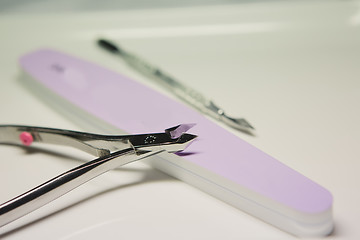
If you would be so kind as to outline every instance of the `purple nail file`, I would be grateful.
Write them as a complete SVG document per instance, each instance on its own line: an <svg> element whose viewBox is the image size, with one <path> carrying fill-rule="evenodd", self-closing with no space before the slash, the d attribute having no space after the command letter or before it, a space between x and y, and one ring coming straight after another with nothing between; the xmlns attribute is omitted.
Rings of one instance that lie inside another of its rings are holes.
<svg viewBox="0 0 360 240"><path fill-rule="evenodd" d="M329 234L333 229L332 212L332 196L327 190L248 143L212 122L196 111L185 105L169 98L129 78L86 61L61 53L52 50L42 49L23 56L19 61L27 77L22 78L25 85L48 103L68 116L75 118L85 124L92 124L93 129L100 130L107 126L114 131L120 129L128 133L138 133L152 131L161 131L168 127L183 123L197 123L190 132L199 136L198 140L188 147L184 153L178 155L172 154L164 154L151 160L151 164L157 168L173 176L191 184L216 197L289 233L299 236L321 236Z"/></svg>

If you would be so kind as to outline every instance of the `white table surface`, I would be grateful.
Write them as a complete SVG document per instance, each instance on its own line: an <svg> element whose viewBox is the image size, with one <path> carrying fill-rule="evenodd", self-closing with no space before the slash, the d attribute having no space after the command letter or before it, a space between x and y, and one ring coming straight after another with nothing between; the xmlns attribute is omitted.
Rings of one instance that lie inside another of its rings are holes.
<svg viewBox="0 0 360 240"><path fill-rule="evenodd" d="M22 55L38 48L47 47L56 49L96 63L127 75L156 89L163 91L129 68L120 60L97 48L94 42L97 37L105 36L149 60L213 99L233 116L243 116L257 128L256 138L234 131L237 135L328 189L334 196L333 211L335 230L329 239L360 239L359 223L360 211L360 173L360 5L358 1L250 2L249 3L221 6L207 6L187 8L128 10L35 14L17 13L0 15L0 124L21 124L85 130L66 119L29 92L18 81L19 70L17 59ZM265 223L161 172L138 163L102 175L50 204L0 229L0 239L292 239L296 238ZM92 158L73 149L49 147L42 151L0 144L0 203L5 201L83 162Z"/></svg>

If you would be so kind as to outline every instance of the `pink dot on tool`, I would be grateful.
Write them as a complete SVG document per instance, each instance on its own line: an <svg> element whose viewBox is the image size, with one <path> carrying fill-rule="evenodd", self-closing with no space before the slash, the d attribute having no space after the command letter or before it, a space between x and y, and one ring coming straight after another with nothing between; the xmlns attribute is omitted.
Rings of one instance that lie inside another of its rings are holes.
<svg viewBox="0 0 360 240"><path fill-rule="evenodd" d="M22 132L19 136L20 139L23 144L27 146L31 145L33 141L33 135L32 137L31 133L27 132Z"/></svg>

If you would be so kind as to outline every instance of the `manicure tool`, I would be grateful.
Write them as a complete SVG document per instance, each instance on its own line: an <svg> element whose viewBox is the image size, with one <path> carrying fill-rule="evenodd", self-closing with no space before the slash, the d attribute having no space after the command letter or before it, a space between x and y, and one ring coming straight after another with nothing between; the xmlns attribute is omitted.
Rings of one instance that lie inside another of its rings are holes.
<svg viewBox="0 0 360 240"><path fill-rule="evenodd" d="M7 224L40 207L50 202L97 176L108 171L131 162L146 158L164 151L173 153L184 150L197 136L185 133L192 125L183 124L166 130L164 133L155 133L131 135L102 135L59 129L27 126L11 125L0 125L0 143L22 144L29 146L34 142L56 144L73 147L86 152L98 158L74 168L38 186L33 189L18 196L0 205L0 227Z"/></svg>
<svg viewBox="0 0 360 240"><path fill-rule="evenodd" d="M207 98L197 91L186 86L176 79L163 71L131 53L117 46L113 43L104 39L98 40L98 45L104 49L120 57L131 67L147 77L149 77L169 90L178 97L203 113L223 122L232 128L251 134L254 132L254 127L247 121L243 118L233 118L227 115L222 108L218 107L213 101Z"/></svg>
<svg viewBox="0 0 360 240"><path fill-rule="evenodd" d="M23 70L20 83L53 109L78 124L94 131L111 132L122 130L126 133L145 132L165 126L172 126L179 122L197 123L192 129L192 133L198 135L200 140L189 146L184 154L163 154L155 156L147 161L150 165L203 191L243 211L262 220L278 228L297 236L321 236L329 234L333 228L332 210L333 198L328 190L264 152L223 128L192 108L168 97L128 77L85 60L50 49L40 49L20 57L20 65Z"/></svg>

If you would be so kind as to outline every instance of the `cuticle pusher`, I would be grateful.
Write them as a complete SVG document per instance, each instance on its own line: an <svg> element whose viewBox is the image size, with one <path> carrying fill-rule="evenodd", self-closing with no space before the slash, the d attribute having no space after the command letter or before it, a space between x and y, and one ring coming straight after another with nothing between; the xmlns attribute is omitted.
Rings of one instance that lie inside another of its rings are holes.
<svg viewBox="0 0 360 240"><path fill-rule="evenodd" d="M255 129L248 121L243 118L234 118L227 115L224 110L216 105L212 100L208 99L199 92L185 85L178 80L163 71L140 58L109 41L110 40L100 39L97 42L100 47L122 58L127 64L140 73L154 80L169 90L179 98L203 113L208 115L213 118L218 120L235 129L249 134L254 136Z"/></svg>

